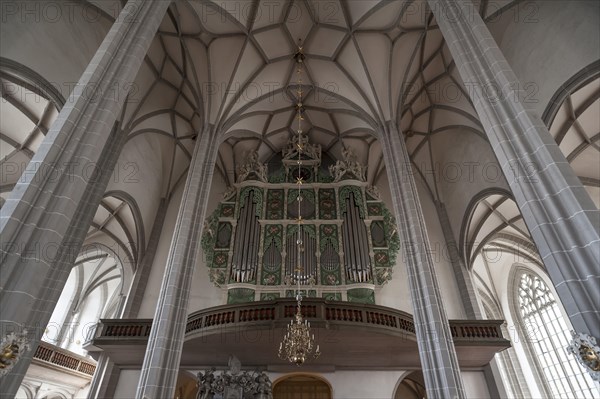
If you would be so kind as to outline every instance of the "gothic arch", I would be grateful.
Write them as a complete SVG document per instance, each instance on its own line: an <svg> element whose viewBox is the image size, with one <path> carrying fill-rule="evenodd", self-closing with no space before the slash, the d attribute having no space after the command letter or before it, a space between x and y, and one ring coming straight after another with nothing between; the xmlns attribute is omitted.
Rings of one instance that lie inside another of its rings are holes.
<svg viewBox="0 0 600 399"><path fill-rule="evenodd" d="M563 154L594 201L596 206L600 208L600 124L598 117L600 110L600 61L596 61L582 69L565 82L556 92L550 101L543 114L543 120Z"/></svg>
<svg viewBox="0 0 600 399"><path fill-rule="evenodd" d="M24 179L23 173L38 150L41 143L65 102L64 97L52 84L36 72L17 62L4 58L0 58L0 78L2 102L0 109L1 130L0 135L0 165L3 177L0 186L0 206L1 208L16 184ZM29 174L34 172L30 170Z"/></svg>
<svg viewBox="0 0 600 399"><path fill-rule="evenodd" d="M126 281L131 281L131 273L114 251L106 245L96 243L83 247L76 260L65 285L46 329L46 339L56 345L77 352L80 346L72 347L73 343L80 345L86 340L91 326L97 322L99 318L118 317L118 313L121 299L126 297L129 286ZM90 303L98 305L90 308Z"/></svg>
<svg viewBox="0 0 600 399"><path fill-rule="evenodd" d="M471 199L463 217L459 239L461 254L468 268L472 268L475 258L488 246L493 242L495 247L522 255L531 260L537 260L537 255L528 231L518 207L509 191L499 188L490 188L481 191Z"/></svg>
<svg viewBox="0 0 600 399"><path fill-rule="evenodd" d="M393 399L427 399L423 375L421 371L417 370L418 371L407 371L399 378L394 389Z"/></svg>

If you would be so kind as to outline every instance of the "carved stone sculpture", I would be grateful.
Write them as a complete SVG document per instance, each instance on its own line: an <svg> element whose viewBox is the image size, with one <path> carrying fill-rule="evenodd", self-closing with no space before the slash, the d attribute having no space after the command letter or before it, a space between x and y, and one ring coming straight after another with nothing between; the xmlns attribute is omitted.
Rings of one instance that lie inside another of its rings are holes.
<svg viewBox="0 0 600 399"><path fill-rule="evenodd" d="M267 165L258 161L258 152L254 150L250 152L247 161L243 165L239 167L238 172L238 182L241 182L247 179L249 176L254 175L257 180L264 182L268 182Z"/></svg>
<svg viewBox="0 0 600 399"><path fill-rule="evenodd" d="M366 181L366 173L367 167L359 163L356 154L349 146L342 151L343 158L345 159L336 161L336 164L329 167L329 170L334 179L334 182L339 182L345 176L349 176L361 181Z"/></svg>
<svg viewBox="0 0 600 399"><path fill-rule="evenodd" d="M204 372L197 372L197 380L198 392L195 399L211 399L215 397L226 399L272 399L272 384L267 374L263 372L256 371L252 373L245 371L241 371L241 362L235 356L231 356L228 363L230 370L221 372L219 375L214 375L216 370L214 367Z"/></svg>

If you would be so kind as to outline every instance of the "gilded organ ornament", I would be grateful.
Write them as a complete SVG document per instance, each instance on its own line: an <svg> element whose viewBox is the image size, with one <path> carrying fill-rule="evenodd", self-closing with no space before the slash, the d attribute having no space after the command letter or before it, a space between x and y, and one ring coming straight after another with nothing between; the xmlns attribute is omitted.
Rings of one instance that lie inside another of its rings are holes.
<svg viewBox="0 0 600 399"><path fill-rule="evenodd" d="M587 334L572 332L573 339L567 349L570 353L575 356L578 361L586 370L595 381L600 381L600 347L597 343L595 338Z"/></svg>
<svg viewBox="0 0 600 399"><path fill-rule="evenodd" d="M0 377L1 377L9 373L23 355L30 350L30 344L27 335L27 330L24 330L20 333L13 332L5 336L0 343Z"/></svg>

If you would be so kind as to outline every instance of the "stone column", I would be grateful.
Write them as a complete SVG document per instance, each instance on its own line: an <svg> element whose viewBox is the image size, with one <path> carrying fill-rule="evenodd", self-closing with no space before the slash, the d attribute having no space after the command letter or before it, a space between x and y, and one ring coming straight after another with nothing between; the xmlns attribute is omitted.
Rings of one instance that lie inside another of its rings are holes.
<svg viewBox="0 0 600 399"><path fill-rule="evenodd" d="M178 215L155 314L139 382L136 397L140 399L161 399L174 397L181 356L187 318L190 287L198 256L201 251L200 241L218 148L218 137L212 126L207 126L199 137L194 150Z"/></svg>
<svg viewBox="0 0 600 399"><path fill-rule="evenodd" d="M169 202L167 198L162 198L156 213L152 229L144 255L138 266L132 282L121 318L137 318L139 311L150 275L160 237L164 224Z"/></svg>
<svg viewBox="0 0 600 399"><path fill-rule="evenodd" d="M75 258L81 246L124 142L124 133L113 127L148 48L168 7L168 1L149 2L140 0L130 0L91 61L56 120L1 211L0 226L0 262L2 269L0 276L0 335L28 330L31 348L0 381L1 396L11 398L15 395L63 288Z"/></svg>
<svg viewBox="0 0 600 399"><path fill-rule="evenodd" d="M519 82L491 35L483 21L469 1L428 0L480 119L490 143L513 193L524 219L573 326L578 333L589 334L600 339L600 248L600 214L541 119L526 107L526 103L520 101Z"/></svg>
<svg viewBox="0 0 600 399"><path fill-rule="evenodd" d="M406 265L413 308L413 314L422 368L428 396L435 398L466 398L461 378L460 371L448 321L444 308L431 254L431 249L409 157L404 140L394 122L389 122L380 137L390 186L394 210L401 239L401 245Z"/></svg>
<svg viewBox="0 0 600 399"><path fill-rule="evenodd" d="M121 371L119 367L115 365L106 353L101 353L97 363L96 370L92 379L89 391L87 397L89 399L104 399L113 398Z"/></svg>
<svg viewBox="0 0 600 399"><path fill-rule="evenodd" d="M454 274L461 297L463 305L467 318L472 319L481 319L483 318L478 305L474 287L470 273L465 264L460 256L458 247L446 209L445 204L441 202L436 202L437 213L444 236L448 256L453 268Z"/></svg>

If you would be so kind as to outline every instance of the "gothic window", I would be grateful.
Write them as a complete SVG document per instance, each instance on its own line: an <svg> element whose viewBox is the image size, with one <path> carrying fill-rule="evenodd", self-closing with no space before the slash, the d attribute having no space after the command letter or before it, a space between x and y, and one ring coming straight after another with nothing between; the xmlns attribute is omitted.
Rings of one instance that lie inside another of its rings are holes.
<svg viewBox="0 0 600 399"><path fill-rule="evenodd" d="M569 343L569 328L550 289L539 276L525 271L518 280L518 287L516 300L522 324L529 333L525 342L533 353L532 359L536 368L541 371L548 393L554 398L594 398L593 392L594 388L590 376L580 367L575 358L567 352L566 348Z"/></svg>

